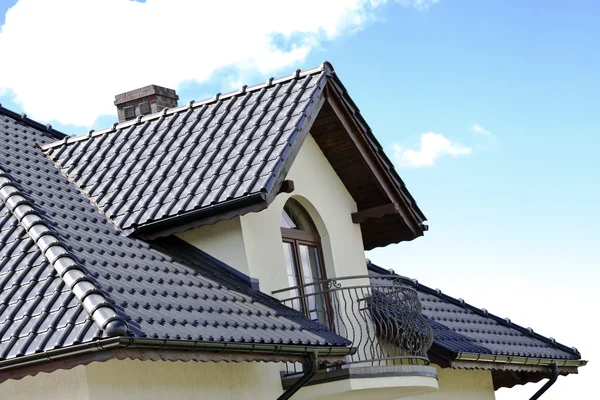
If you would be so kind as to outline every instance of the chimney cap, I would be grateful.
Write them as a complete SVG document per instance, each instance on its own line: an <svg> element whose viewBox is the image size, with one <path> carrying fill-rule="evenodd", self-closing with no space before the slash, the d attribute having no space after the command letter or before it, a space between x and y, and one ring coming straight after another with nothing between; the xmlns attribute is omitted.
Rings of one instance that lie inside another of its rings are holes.
<svg viewBox="0 0 600 400"><path fill-rule="evenodd" d="M158 95L172 99L177 101L179 98L175 90L160 86L156 85L150 85L116 95L114 103L117 107L118 106L125 103L143 98L149 96L154 95Z"/></svg>

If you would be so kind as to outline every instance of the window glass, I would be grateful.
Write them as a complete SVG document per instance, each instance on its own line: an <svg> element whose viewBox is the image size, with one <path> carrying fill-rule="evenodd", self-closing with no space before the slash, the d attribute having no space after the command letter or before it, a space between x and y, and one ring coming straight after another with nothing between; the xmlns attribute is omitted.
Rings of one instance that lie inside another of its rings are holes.
<svg viewBox="0 0 600 400"><path fill-rule="evenodd" d="M288 280L289 287L295 287L299 285L299 283L296 271L296 266L293 246L292 243L283 242L284 252L287 272ZM300 299L298 298L292 301L292 307L297 310L301 311ZM294 297L299 297L299 293L298 289L294 289L289 293Z"/></svg>
<svg viewBox="0 0 600 400"><path fill-rule="evenodd" d="M293 200L289 200L284 207L282 215L281 227L292 229L297 229L303 231L317 234L317 231L314 226L310 217L306 211L297 202Z"/></svg>
<svg viewBox="0 0 600 400"><path fill-rule="evenodd" d="M322 258L320 238L314 224L309 215L299 203L290 199L285 205L281 217L281 230L282 234L288 283L290 288L296 288L290 290L290 294L293 298L292 307L302 312L311 320L329 326L330 300L324 288L325 284L321 284L317 282L326 279Z"/></svg>
<svg viewBox="0 0 600 400"><path fill-rule="evenodd" d="M310 284L322 279L319 252L319 248L314 246L299 245L300 260L302 267L303 280L305 284ZM325 297L323 290L322 285L317 284L308 286L305 289L306 298L307 298L308 315L311 320L326 324L327 320Z"/></svg>

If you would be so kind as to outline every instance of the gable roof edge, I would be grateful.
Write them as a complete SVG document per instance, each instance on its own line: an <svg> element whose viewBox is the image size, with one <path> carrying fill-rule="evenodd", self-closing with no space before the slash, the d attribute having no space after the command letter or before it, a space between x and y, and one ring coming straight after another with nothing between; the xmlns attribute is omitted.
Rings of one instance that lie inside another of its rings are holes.
<svg viewBox="0 0 600 400"><path fill-rule="evenodd" d="M397 189L401 201L400 203L417 226L417 230L412 229L417 236L422 236L424 231L427 230L424 223L427 219L408 190L405 184L395 169L392 163L384 152L382 147L356 105L350 96L347 90L329 63L325 62L325 65L330 65L326 70L330 83L330 93L333 92L341 101L346 112L355 126L363 136L367 145L380 165L382 171ZM404 221L410 226L413 225L408 221Z"/></svg>
<svg viewBox="0 0 600 400"><path fill-rule="evenodd" d="M336 128L347 142L368 183L367 199L358 205L357 213L371 211L377 207L394 205L394 211L372 217L361 228L364 236L375 238L364 244L367 249L415 239L426 232L425 218L337 76L331 64L325 61L320 66L276 79L272 78L261 84L242 88L224 95L218 94L209 99L115 124L111 128L74 137L69 137L41 146L47 157L52 160L61 172L77 185L115 225L129 236L151 239L263 210L274 200L308 132L312 131L325 104L325 114L331 114L330 105L337 117ZM361 188L350 185L352 178L346 174L345 184L355 199L362 195ZM149 174L142 174L136 166L139 159L152 168ZM112 155L106 163L93 155L98 152ZM345 175L344 165L334 166L339 176ZM378 229L374 220L382 217L383 227ZM160 169L157 163L168 159L166 168ZM116 156L124 148L127 155ZM250 100L248 111L242 110ZM197 147L201 154L193 153Z"/></svg>
<svg viewBox="0 0 600 400"><path fill-rule="evenodd" d="M149 240L213 223L249 213L262 211L270 205L279 193L279 189L311 129L313 123L317 117L326 99L323 95L328 77L327 62L320 67L305 71L297 70L295 74L256 86L251 89L266 87L280 81L284 81L292 77L296 79L314 73L321 72L318 83L310 95L310 104L306 106L301 120L297 122L295 137L289 141L287 149L282 152L279 157L283 162L270 173L270 177L266 190L237 199L231 200L206 208L191 211L171 217L144 224L134 228L129 234ZM231 92L235 95L239 92Z"/></svg>
<svg viewBox="0 0 600 400"><path fill-rule="evenodd" d="M287 156L283 151L280 156L284 161L280 168L271 172L271 181L267 185L267 204L271 203L277 195L286 176L294 162L306 138L326 99L324 93L328 75L327 72L321 76L317 85L310 96L310 104L305 108L303 117L298 123L296 127L296 138L288 144Z"/></svg>
<svg viewBox="0 0 600 400"><path fill-rule="evenodd" d="M96 286L95 282L89 277L84 268L80 266L76 259L60 241L58 235L54 233L47 223L34 207L32 203L20 189L10 176L0 166L0 198L40 250L49 263L55 270L69 289L80 302L93 321L109 336L120 336L127 333L128 327L125 321L108 302L106 296Z"/></svg>

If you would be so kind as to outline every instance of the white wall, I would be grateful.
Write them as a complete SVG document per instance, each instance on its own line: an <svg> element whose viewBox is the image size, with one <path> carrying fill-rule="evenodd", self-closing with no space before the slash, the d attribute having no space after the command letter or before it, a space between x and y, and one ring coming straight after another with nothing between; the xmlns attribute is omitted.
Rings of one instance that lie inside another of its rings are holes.
<svg viewBox="0 0 600 400"><path fill-rule="evenodd" d="M283 391L279 375L281 364L256 362L233 363L120 360L112 360L105 362L94 362L86 366L81 366L68 370L57 370L50 374L43 373L18 380L9 380L0 384L0 399L23 400L41 399L46 400L95 400L116 399L141 400L164 399L168 400L181 399L213 399L224 400L245 399L252 400L277 398ZM490 371L438 369L439 392L405 398L412 400L491 400L495 399Z"/></svg>
<svg viewBox="0 0 600 400"><path fill-rule="evenodd" d="M21 400L32 400L36 399L51 400L90 400L88 388L86 370L86 366L78 366L69 370L57 370L51 373L40 373L34 376L27 376L19 380L7 380L0 384L0 399Z"/></svg>
<svg viewBox="0 0 600 400"><path fill-rule="evenodd" d="M478 370L444 369L437 367L439 391L432 393L406 398L410 400L494 400L495 396L491 372L484 370Z"/></svg>
<svg viewBox="0 0 600 400"><path fill-rule="evenodd" d="M259 279L263 291L267 292L287 286L287 281L280 227L281 213L287 200L292 197L299 201L312 216L321 237L327 273L329 277L356 275L363 275L367 273L360 225L352 223L351 214L357 210L356 204L312 137L308 135L293 164L286 178L294 181L295 188L292 194L280 194L268 208L259 213L251 213L241 217L241 222L251 276Z"/></svg>
<svg viewBox="0 0 600 400"><path fill-rule="evenodd" d="M180 238L197 247L214 257L248 275L248 266L241 226L240 217L235 218L218 222L214 224L203 226L199 228L176 234Z"/></svg>
<svg viewBox="0 0 600 400"><path fill-rule="evenodd" d="M90 400L122 399L133 400L150 400L157 399L174 400L179 399L210 400L241 400L276 399L283 391L278 371L281 364L253 362L236 363L151 361L127 360L113 360L103 363L93 363L87 366L87 377L89 385Z"/></svg>
<svg viewBox="0 0 600 400"><path fill-rule="evenodd" d="M9 380L0 384L0 399L21 400L101 400L112 399L142 400L211 399L226 400L245 399L249 400L276 399L283 391L279 375L280 364L256 362L229 363L223 362L189 362L122 360L111 360L106 362L93 362L86 366L79 366L70 370L57 370L50 374L43 373L18 380Z"/></svg>
<svg viewBox="0 0 600 400"><path fill-rule="evenodd" d="M323 250L328 277L366 274L365 258L360 225L352 223L351 214L356 211L356 204L312 137L308 135L293 164L286 178L294 181L295 189L292 194L280 194L267 209L257 213L250 213L228 221L222 221L185 232L177 236L252 277L259 279L261 290L266 293L288 286L280 229L281 213L286 200L292 197L299 201L309 212L313 218L322 240Z"/></svg>
<svg viewBox="0 0 600 400"><path fill-rule="evenodd" d="M294 181L295 191L291 194L280 194L265 211L245 215L241 218L249 269L252 276L260 280L261 289L266 292L287 286L287 280L280 227L281 213L286 202L291 196L299 201L312 216L321 237L326 268L328 277L355 275L363 275L367 273L362 235L358 224L353 224L351 214L356 211L356 204L312 137L308 134L286 178Z"/></svg>

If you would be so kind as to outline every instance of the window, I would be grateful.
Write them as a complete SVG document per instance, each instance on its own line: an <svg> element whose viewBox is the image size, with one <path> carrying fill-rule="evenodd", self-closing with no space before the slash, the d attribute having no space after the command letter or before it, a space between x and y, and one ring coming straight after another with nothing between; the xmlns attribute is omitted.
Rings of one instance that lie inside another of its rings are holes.
<svg viewBox="0 0 600 400"><path fill-rule="evenodd" d="M289 286L296 289L292 292L295 299L291 305L296 309L303 312L310 319L325 325L329 327L329 301L323 290L323 286L313 282L326 279L321 246L321 240L313 222L309 215L297 201L290 199L284 207L281 218L281 231Z"/></svg>

